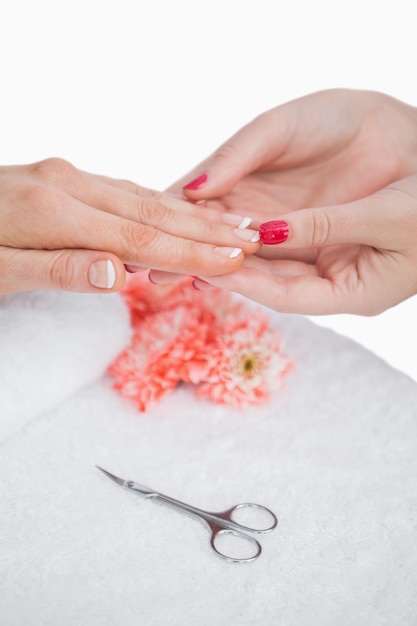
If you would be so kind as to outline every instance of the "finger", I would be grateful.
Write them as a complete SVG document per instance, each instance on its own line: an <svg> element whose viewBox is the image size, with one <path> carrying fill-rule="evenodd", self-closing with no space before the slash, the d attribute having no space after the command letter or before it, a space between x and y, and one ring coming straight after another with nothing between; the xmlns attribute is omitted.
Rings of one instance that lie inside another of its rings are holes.
<svg viewBox="0 0 417 626"><path fill-rule="evenodd" d="M178 274L170 272L162 271L151 269L148 274L149 281L155 284L168 284L176 282L185 278L187 276L183 274Z"/></svg>
<svg viewBox="0 0 417 626"><path fill-rule="evenodd" d="M285 279L297 277L316 277L320 275L316 265L300 261L292 260L267 260L253 256L246 258L242 267L224 280L223 277L215 277L203 278L194 276L194 286L202 290L207 290L214 287L235 291L266 306L271 306L265 302L272 302L274 298L267 299L272 293L262 293L262 289L265 288L265 284L269 282L269 289L275 288L275 283ZM255 284L260 286L259 290L250 288ZM168 277L163 274L161 274L161 282ZM157 274L155 283L160 278Z"/></svg>
<svg viewBox="0 0 417 626"><path fill-rule="evenodd" d="M119 180L82 171L63 159L51 158L22 168L23 178L29 172L38 181L39 185L29 184L22 197L43 207L47 203L69 210L70 206L65 206L64 191L71 198L77 199L81 205L93 207L129 219L148 224L175 235L185 237L191 233L191 238L198 240L221 244L225 237L230 243L231 230L229 226L239 227L244 217L223 215L223 211L198 207L194 204L154 190L146 188L128 180ZM210 221L217 227L206 225ZM249 235L242 240L249 241Z"/></svg>
<svg viewBox="0 0 417 626"><path fill-rule="evenodd" d="M182 214L218 223L223 221L227 224L238 225L244 216L231 221L222 215L223 209L219 205L217 209L207 208L207 203L204 202L205 211L181 196L160 192L156 190L144 187L130 180L116 179L79 170L67 162L61 159L48 159L43 162L34 165L37 175L41 169L43 178L58 185L59 189L65 189L68 194L82 202L108 212L139 221L145 218L152 218L151 209L155 211L154 221L158 221L158 208L164 208L168 207ZM164 225L159 222L158 226L163 229ZM149 208L148 214L144 209Z"/></svg>
<svg viewBox="0 0 417 626"><path fill-rule="evenodd" d="M264 259L254 256L250 256L245 258L244 264L246 268L256 269L260 271L268 274L284 276L317 275L318 271L316 265L296 260L270 260L266 263ZM148 274L150 281L156 284L169 284L185 278L185 274L175 274L171 272L167 272L151 269ZM201 278L195 275L191 275L196 281L203 282Z"/></svg>
<svg viewBox="0 0 417 626"><path fill-rule="evenodd" d="M182 192L185 196L193 200L215 198L223 195L230 191L237 182L247 174L260 168L265 164L279 158L289 141L292 126L289 122L286 108L282 107L280 117L271 111L264 113L242 128L211 155L179 181L170 187L169 191L176 193Z"/></svg>
<svg viewBox="0 0 417 626"><path fill-rule="evenodd" d="M347 204L313 209L301 209L293 213L281 216L276 220L265 222L259 228L260 237L263 244L278 245L283 248L320 248L326 246L345 244L362 244L385 250L399 250L406 245L413 233L417 214L417 183L414 177L388 187L370 196Z"/></svg>
<svg viewBox="0 0 417 626"><path fill-rule="evenodd" d="M259 247L259 242L244 241L245 237L253 237L249 230L227 227L233 236L229 236L223 245L222 236L217 245L195 241L190 237L201 235L202 231L186 233L189 238L168 234L153 226L120 218L116 215L97 210L72 198L59 189L36 187L29 190L31 195L30 203L24 202L21 210L22 216L26 210L26 220L15 220L7 233L7 240L3 245L16 248L39 249L47 248L57 250L68 248L92 250L108 250L129 266L137 266L189 274L203 272L209 274L219 274L236 269L243 260L242 251L256 251ZM216 231L217 226L211 223L209 230ZM161 220L165 219L166 213L161 213ZM211 239L218 239L212 235Z"/></svg>
<svg viewBox="0 0 417 626"><path fill-rule="evenodd" d="M148 193L144 196L138 195L142 188L138 188L137 193L130 193L113 185L94 185L85 193L84 200L89 204L102 210L130 220L153 226L165 232L173 235L207 243L215 243L221 245L239 245L249 254L254 252L259 248L257 231L252 226L252 219L245 216L224 213L213 209L202 208L169 195L156 192Z"/></svg>
<svg viewBox="0 0 417 626"><path fill-rule="evenodd" d="M26 166L21 166L21 170L23 174L29 173L35 179L48 185L53 185L61 189L65 189L69 192L78 192L83 196L91 185L97 187L98 183L108 185L112 185L122 190L141 196L151 196L155 193L154 190L141 186L129 180L115 179L102 175L90 173L79 169L64 159L52 157Z"/></svg>
<svg viewBox="0 0 417 626"><path fill-rule="evenodd" d="M115 256L103 251L71 250L43 251L39 250L22 250L10 248L0 247L0 295L21 291L44 290L59 290L88 293L111 293L120 289L124 285L126 275L122 262Z"/></svg>
<svg viewBox="0 0 417 626"><path fill-rule="evenodd" d="M52 160L53 166L66 171L66 177L61 173L63 181L60 188L42 187L30 188L31 204L37 203L42 210L41 220L35 225L43 234L42 218L58 223L61 239L80 224L79 213L95 221L83 232L94 234L100 227L97 213L92 214L91 210L98 208L103 212L150 226L174 236L224 246L241 247L246 254L254 253L259 247L257 230L250 228L251 219L243 216L230 215L214 210L203 209L189 203L136 185L127 181L104 183L105 178L81 172L69 164L64 164L59 160ZM94 248L93 241L81 245L74 243L76 247ZM66 243L59 240L57 247L68 247ZM63 218L66 226L61 228ZM17 245L13 240L9 245Z"/></svg>
<svg viewBox="0 0 417 626"><path fill-rule="evenodd" d="M308 315L320 315L338 313L359 312L358 307L362 307L361 298L353 299L328 280L310 272L306 275L286 276L279 276L275 274L262 272L254 268L243 267L232 274L213 277L202 277L208 285L237 293L257 303L283 313L290 313ZM194 284L200 289L200 283ZM201 289L206 289L204 282Z"/></svg>

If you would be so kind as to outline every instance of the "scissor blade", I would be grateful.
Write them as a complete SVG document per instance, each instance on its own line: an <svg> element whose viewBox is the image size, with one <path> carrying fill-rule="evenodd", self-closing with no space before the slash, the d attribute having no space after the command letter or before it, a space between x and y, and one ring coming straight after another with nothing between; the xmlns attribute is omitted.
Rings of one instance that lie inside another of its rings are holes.
<svg viewBox="0 0 417 626"><path fill-rule="evenodd" d="M122 486L125 486L127 481L116 476L112 474L106 470L97 465L96 466L96 467L111 479L118 484Z"/></svg>

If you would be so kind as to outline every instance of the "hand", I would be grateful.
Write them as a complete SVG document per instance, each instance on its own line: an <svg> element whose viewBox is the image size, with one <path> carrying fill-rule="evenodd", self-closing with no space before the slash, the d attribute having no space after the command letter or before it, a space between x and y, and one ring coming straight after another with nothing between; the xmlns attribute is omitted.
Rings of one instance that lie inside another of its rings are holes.
<svg viewBox="0 0 417 626"><path fill-rule="evenodd" d="M390 186L393 182L417 171L417 110L384 94L344 90L332 90L314 94L283 105L262 115L240 131L173 188L176 193L190 179L199 176L183 193L195 200L208 199L207 205L258 216L260 221L273 218L288 222L288 239L279 246L264 246L258 256L246 259L241 269L226 277L206 278L212 285L234 291L277 310L308 314L350 313L376 314L417 292L414 246L416 230L416 178L408 178ZM155 281L167 280L167 276L156 272ZM207 284L196 282L200 288L208 288Z"/></svg>
<svg viewBox="0 0 417 626"><path fill-rule="evenodd" d="M342 205L319 208L303 209L279 217L289 228L280 225L279 233L288 232L288 238L278 245L285 254L294 249L317 250L314 262L304 262L290 259L270 260L249 256L240 269L226 276L202 278L210 284L194 281L197 287L203 289L213 286L237 292L248 298L278 311L314 315L320 314L351 313L365 315L375 315L417 293L417 174L392 184L366 198Z"/></svg>
<svg viewBox="0 0 417 626"><path fill-rule="evenodd" d="M366 196L398 179L405 177L417 171L417 110L382 93L338 89L315 93L282 105L264 113L239 131L190 173L169 190L178 194L182 193L193 201L207 200L210 206L258 217L260 221L302 208L346 203Z"/></svg>
<svg viewBox="0 0 417 626"><path fill-rule="evenodd" d="M125 278L125 266L135 269L152 267L161 270L192 274L220 274L237 269L243 261L244 253L256 252L260 243L250 241L257 233L249 229L238 228L242 218L223 215L213 210L205 210L189 203L148 190L127 181L115 180L82 172L63 160L49 159L32 165L0 167L0 295L17 291L39 289L60 289L85 292L114 292L123 285Z"/></svg>

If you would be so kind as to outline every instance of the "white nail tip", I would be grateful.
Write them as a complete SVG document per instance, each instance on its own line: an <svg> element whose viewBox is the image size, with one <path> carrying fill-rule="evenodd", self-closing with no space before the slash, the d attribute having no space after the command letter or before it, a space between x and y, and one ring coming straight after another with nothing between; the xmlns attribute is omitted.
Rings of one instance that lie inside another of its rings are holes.
<svg viewBox="0 0 417 626"><path fill-rule="evenodd" d="M251 242L258 242L260 240L260 236L258 230L255 235L252 237Z"/></svg>
<svg viewBox="0 0 417 626"><path fill-rule="evenodd" d="M113 263L109 260L106 261L107 271L107 288L111 289L114 285L116 280L116 274L115 269Z"/></svg>
<svg viewBox="0 0 417 626"><path fill-rule="evenodd" d="M242 249L240 248L234 248L229 256L230 259L236 258L241 252L242 254Z"/></svg>
<svg viewBox="0 0 417 626"><path fill-rule="evenodd" d="M240 229L245 229L251 224L252 220L252 219L248 217L244 217L240 223L238 227Z"/></svg>

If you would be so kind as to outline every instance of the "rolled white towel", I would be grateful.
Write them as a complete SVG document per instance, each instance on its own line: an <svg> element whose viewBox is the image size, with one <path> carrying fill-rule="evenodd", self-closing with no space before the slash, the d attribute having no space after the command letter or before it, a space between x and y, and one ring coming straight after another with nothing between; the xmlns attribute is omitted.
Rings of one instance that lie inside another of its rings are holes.
<svg viewBox="0 0 417 626"><path fill-rule="evenodd" d="M14 294L0 298L0 441L19 429L26 422L60 404L78 390L101 377L109 364L129 340L130 334L129 314L123 300L118 294L102 296L49 291Z"/></svg>

